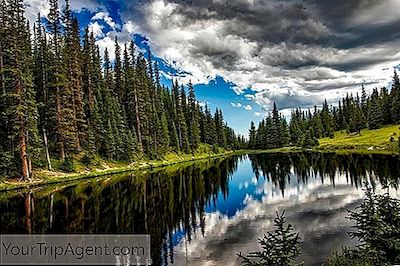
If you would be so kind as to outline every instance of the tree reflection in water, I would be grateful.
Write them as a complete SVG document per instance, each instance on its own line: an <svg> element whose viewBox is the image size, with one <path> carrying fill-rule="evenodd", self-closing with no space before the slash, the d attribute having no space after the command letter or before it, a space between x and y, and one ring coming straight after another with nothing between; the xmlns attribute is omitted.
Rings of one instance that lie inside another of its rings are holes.
<svg viewBox="0 0 400 266"><path fill-rule="evenodd" d="M345 155L314 153L289 153L287 154L262 154L243 156L233 156L223 159L215 159L170 167L149 173L116 175L99 181L93 180L84 181L70 187L46 187L28 191L17 196L0 196L0 233L9 233L145 233L150 234L154 265L174 263L174 246L183 239L189 245L194 235L204 235L205 225L205 211L207 207L216 205L219 197L225 199L229 197L229 180L237 170L239 162L250 159L253 172L257 180L264 177L284 194L285 189L294 177L301 183L307 183L310 178L321 178L321 183L327 178L333 185L338 174L345 175L348 183L359 188L366 180L374 186L377 182L385 183L390 179L392 186L397 188L400 169L399 159L395 156L371 155Z"/></svg>

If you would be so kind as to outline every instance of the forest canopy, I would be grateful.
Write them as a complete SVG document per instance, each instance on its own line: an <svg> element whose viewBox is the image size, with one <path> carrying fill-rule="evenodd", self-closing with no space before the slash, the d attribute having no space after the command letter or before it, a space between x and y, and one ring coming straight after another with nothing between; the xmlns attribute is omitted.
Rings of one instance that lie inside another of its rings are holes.
<svg viewBox="0 0 400 266"><path fill-rule="evenodd" d="M51 170L51 157L63 162L70 160L74 155L84 153L89 156L98 155L105 159L131 162L139 158L158 159L169 151L188 153L194 152L202 143L227 149L239 148L244 142L244 138L236 136L232 128L227 126L221 110L217 109L213 113L206 105L202 107L196 98L194 89L191 83L184 86L174 79L171 89L160 84L160 73L157 63L153 61L150 51L144 54L137 49L133 41L122 46L115 38L115 60L111 62L108 50L101 56L93 33L86 28L83 35L77 18L73 16L68 0L65 4L65 8L61 11L58 5L58 0L50 0L50 11L46 19L39 14L35 25L29 25L25 17L23 0L0 0L0 148L0 175L5 176L19 175L28 180L34 167L47 167Z"/></svg>

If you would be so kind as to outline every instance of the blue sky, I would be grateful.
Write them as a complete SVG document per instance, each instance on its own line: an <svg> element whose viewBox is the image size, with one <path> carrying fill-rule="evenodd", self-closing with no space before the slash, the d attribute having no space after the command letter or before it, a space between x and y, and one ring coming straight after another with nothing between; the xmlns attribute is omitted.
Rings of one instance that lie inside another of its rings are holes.
<svg viewBox="0 0 400 266"><path fill-rule="evenodd" d="M82 27L88 26L96 35L97 42L102 52L107 47L113 56L114 37L117 36L122 44L134 39L139 49L145 51L150 48L154 58L160 65L163 84L170 85L172 77L178 78L181 83L186 84L191 80L195 87L199 101L207 104L212 109L221 108L229 125L242 134L246 134L251 120L259 121L271 108L275 101L286 117L292 109L298 107L307 108L320 103L326 98L331 104L346 94L359 92L362 83L369 90L375 87L386 86L393 75L393 68L400 64L400 33L398 29L400 2L396 0L339 0L335 1L323 0L234 0L230 1L214 0L70 0L71 6ZM28 19L33 22L38 12L45 16L49 10L48 0L25 0ZM60 1L61 7L65 1Z"/></svg>

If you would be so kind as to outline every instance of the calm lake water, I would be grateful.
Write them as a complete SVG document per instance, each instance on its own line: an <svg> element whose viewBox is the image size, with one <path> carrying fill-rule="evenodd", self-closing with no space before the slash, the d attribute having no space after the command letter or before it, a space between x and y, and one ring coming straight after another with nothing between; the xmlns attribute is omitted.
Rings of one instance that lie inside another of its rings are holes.
<svg viewBox="0 0 400 266"><path fill-rule="evenodd" d="M382 184L391 183L390 193L399 195L397 189L400 173L399 157L378 155L345 155L310 153L266 154L237 156L172 166L156 171L114 175L97 180L93 179L72 184L38 188L16 194L0 194L0 233L147 233L151 235L152 255L155 265L241 265L235 253L258 250L257 238L271 230L276 211L285 211L287 219L302 236L302 259L307 265L321 265L332 252L344 246L357 245L356 241L349 238L347 232L351 230L352 223L346 219L348 209L355 209L361 202L364 195L362 189L367 181L378 192L384 191Z"/></svg>

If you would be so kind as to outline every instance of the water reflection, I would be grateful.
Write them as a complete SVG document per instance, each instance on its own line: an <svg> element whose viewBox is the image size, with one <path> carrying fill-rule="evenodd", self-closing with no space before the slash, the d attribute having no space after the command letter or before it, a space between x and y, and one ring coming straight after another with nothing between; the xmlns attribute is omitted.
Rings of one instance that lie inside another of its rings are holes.
<svg viewBox="0 0 400 266"><path fill-rule="evenodd" d="M356 207L363 197L362 184L367 181L378 191L382 189L382 184L390 182L394 191L398 186L400 166L398 157L378 155L345 155L311 153L265 154L232 157L194 163L190 165L169 167L157 172L114 176L97 182L90 181L62 189L56 187L30 191L12 198L0 197L0 233L150 233L152 242L152 256L156 265L170 264L179 265L236 265L238 261L234 253L251 251L257 248L257 238L269 230L276 210L287 209L287 217L303 237L303 258L307 265L320 265L331 251L345 245L353 244L346 234L350 227L349 221L345 219L347 209Z"/></svg>

